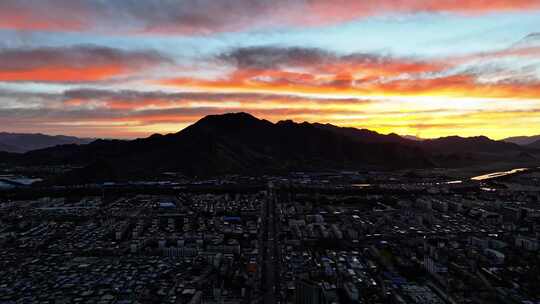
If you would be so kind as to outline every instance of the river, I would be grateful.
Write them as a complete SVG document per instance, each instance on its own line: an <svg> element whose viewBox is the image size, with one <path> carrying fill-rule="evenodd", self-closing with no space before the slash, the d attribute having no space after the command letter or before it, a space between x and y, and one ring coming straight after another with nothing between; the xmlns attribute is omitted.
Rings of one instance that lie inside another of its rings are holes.
<svg viewBox="0 0 540 304"><path fill-rule="evenodd" d="M501 177L511 175L518 173L527 171L531 169L532 168L518 168L510 170L507 171L495 172L482 175L473 177L469 179L476 181L483 181Z"/></svg>

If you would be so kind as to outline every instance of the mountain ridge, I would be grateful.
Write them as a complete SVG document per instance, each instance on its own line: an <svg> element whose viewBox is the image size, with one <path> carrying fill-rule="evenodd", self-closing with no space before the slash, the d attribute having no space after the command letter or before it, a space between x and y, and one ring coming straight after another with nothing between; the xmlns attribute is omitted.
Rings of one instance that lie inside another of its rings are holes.
<svg viewBox="0 0 540 304"><path fill-rule="evenodd" d="M68 144L87 144L95 140L94 138L80 138L72 136L60 135L48 135L40 133L18 133L0 132L0 151L15 153L24 153L33 150L37 150L54 146Z"/></svg>
<svg viewBox="0 0 540 304"><path fill-rule="evenodd" d="M521 136L509 137L502 140L502 141L514 143L520 145L529 145L534 143L535 142L540 140L540 135L535 135L531 136Z"/></svg>
<svg viewBox="0 0 540 304"><path fill-rule="evenodd" d="M537 140L527 145L527 147L535 149L540 149L540 139L538 140Z"/></svg>
<svg viewBox="0 0 540 304"><path fill-rule="evenodd" d="M163 172L178 172L187 176L199 177L232 174L261 175L266 174L279 174L295 171L360 170L390 170L414 168L459 167L518 158L528 150L516 144L494 141L486 137L463 138L455 136L423 141L413 141L394 134L385 135L365 129L343 128L327 124L300 122L286 120L275 123L254 117L246 112L207 116L178 132L164 135L155 135L130 141L114 140L97 140L85 145L64 145L33 151L18 155L6 155L11 163L26 165L60 165L69 164L83 167L56 179L62 183L83 183L110 180L121 180L158 176Z"/></svg>

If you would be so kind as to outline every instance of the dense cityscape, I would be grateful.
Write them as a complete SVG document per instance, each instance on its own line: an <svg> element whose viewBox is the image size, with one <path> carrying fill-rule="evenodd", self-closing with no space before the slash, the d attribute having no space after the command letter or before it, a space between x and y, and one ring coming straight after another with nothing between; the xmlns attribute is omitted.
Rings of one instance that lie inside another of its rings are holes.
<svg viewBox="0 0 540 304"><path fill-rule="evenodd" d="M0 0L0 304L536 304L540 304L540 0Z"/></svg>
<svg viewBox="0 0 540 304"><path fill-rule="evenodd" d="M176 181L145 183L111 183L62 188L50 192L6 184L10 177L5 176L0 207L0 303L419 303L536 303L539 298L540 254L540 171L531 169L482 176L464 181L443 182L439 179L387 172L296 173L285 177L252 178L236 176L194 182ZM387 183L370 183L385 178Z"/></svg>

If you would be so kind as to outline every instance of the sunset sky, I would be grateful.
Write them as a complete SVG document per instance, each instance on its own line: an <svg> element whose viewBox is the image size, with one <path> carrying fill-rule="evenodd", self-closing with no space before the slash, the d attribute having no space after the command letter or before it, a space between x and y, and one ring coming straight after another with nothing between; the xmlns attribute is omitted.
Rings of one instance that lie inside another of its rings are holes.
<svg viewBox="0 0 540 304"><path fill-rule="evenodd" d="M91 137L135 138L157 133L176 132L206 115L242 111L273 121L284 119L335 124L430 138L451 135L471 136L484 135L497 139L518 135L540 135L540 0L265 0L195 0L191 1L155 0L0 0L0 131L62 134Z"/></svg>

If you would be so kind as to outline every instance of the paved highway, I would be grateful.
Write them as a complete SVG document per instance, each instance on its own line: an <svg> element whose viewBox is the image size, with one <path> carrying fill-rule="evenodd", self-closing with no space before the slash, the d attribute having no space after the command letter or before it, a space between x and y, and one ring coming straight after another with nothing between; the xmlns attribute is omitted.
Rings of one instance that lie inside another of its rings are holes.
<svg viewBox="0 0 540 304"><path fill-rule="evenodd" d="M261 289L263 296L263 302L266 304L274 304L280 302L280 282L279 278L280 272L280 265L278 237L279 221L277 218L276 205L277 198L271 186L270 185L268 192L267 198L262 208L261 215L261 221L262 235L260 252L261 272Z"/></svg>

